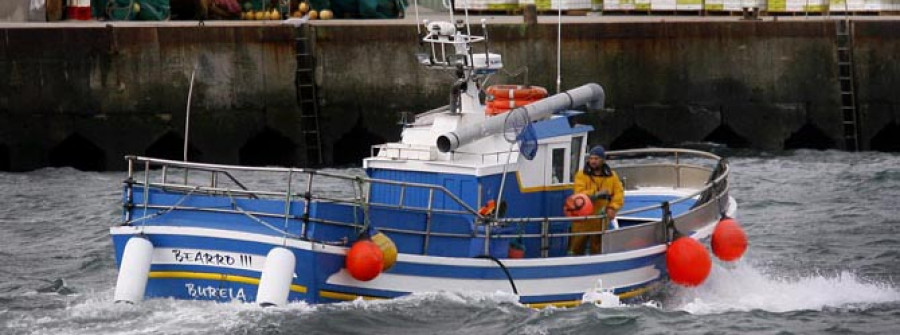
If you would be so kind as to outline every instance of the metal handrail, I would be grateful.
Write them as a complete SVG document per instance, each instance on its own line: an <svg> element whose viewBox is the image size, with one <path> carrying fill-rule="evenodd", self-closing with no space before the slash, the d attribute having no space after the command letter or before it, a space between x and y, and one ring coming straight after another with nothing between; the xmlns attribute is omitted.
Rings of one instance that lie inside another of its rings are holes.
<svg viewBox="0 0 900 335"><path fill-rule="evenodd" d="M421 159L402 155L405 152L409 152L421 154L426 154L430 155L434 147L406 145L407 146L391 146L388 144L378 144L370 146L370 157L375 158L394 158L389 151L397 151L396 157L408 160L435 161L430 158ZM451 153L453 157L460 156L466 157L470 156L480 160L481 164L490 163L504 163L505 161L501 156L506 157L510 155L518 155L518 148L514 147L512 150L508 150L488 152L469 152L460 150L456 150ZM384 156L379 156L383 152L389 153ZM486 159L493 156L492 160ZM440 161L435 162L440 164Z"/></svg>
<svg viewBox="0 0 900 335"><path fill-rule="evenodd" d="M721 157L711 153L692 149L674 148L643 148L641 149L634 149L614 150L605 152L608 157L643 154L664 154L669 153L676 154L680 153L689 154L700 156L718 161Z"/></svg>
<svg viewBox="0 0 900 335"><path fill-rule="evenodd" d="M311 191L311 180L314 174L340 180L401 186L401 193L398 204L375 203L366 201L366 205L371 207L400 209L426 213L426 229L422 231L383 227L379 229L395 233L425 235L423 253L427 253L430 236L441 236L467 238L484 238L489 244L492 239L505 238L541 238L541 246L546 246L550 238L559 237L589 235L602 235L659 225L661 221L648 222L601 232L567 233L551 233L547 230L550 224L583 220L603 218L603 214L578 217L551 217L491 218L481 215L457 196L442 186L437 185L377 179L365 177L349 176L308 169L272 167L256 167L234 166L166 160L135 156L127 156L129 167L129 179L132 184L144 184L144 209L175 209L231 213L234 210L191 207L178 205L172 206L149 205L147 198L147 188L151 186L178 190L251 196L279 196L291 201L292 198L303 197L308 200L316 200L359 205L359 199L338 199L315 195ZM291 175L295 173L307 174L309 178L306 194L292 193L289 186L287 192L249 190L226 170L284 173ZM209 186L192 186L168 183L155 183L149 181L150 167L155 165L169 166L224 174L241 189L222 188L217 185ZM671 167L677 170L683 167L690 167L706 169L706 167L681 162L679 155L693 155L719 162L722 158L710 153L687 149L631 149L633 150L609 151L608 156L649 155L669 154L675 157L675 163L661 164L653 164L658 167ZM483 233L476 230L469 234L432 232L430 226L431 216L435 213L447 213L473 216L475 225L484 227ZM302 219L306 222L315 222L360 228L365 226L357 223L340 222L294 215L286 208L285 213L242 212L246 214L275 218L294 219ZM670 204L679 203L695 198L726 181L730 173L730 167L724 163L722 173L715 179L707 182L702 188L667 202ZM404 200L407 187L418 187L429 190L428 207L421 207L405 205ZM499 227L514 224L535 224L542 224L541 233L496 234L492 232L492 227ZM435 191L440 192L456 202L463 210L435 209L433 205ZM134 181L133 162L143 162L145 167L144 182ZM662 208L662 203L619 212L619 216ZM718 201L729 192L727 182L724 188L715 190L716 195L708 201ZM301 237L306 237L305 228L301 228ZM543 249L542 256L546 257L547 253ZM649 166L645 164L635 166ZM621 168L633 166L626 165Z"/></svg>
<svg viewBox="0 0 900 335"><path fill-rule="evenodd" d="M149 166L171 166L204 171L216 171L231 170L253 172L266 172L292 174L298 173L305 174L310 177L317 175L347 181L360 181L372 184L383 184L436 190L452 200L466 212L475 216L479 216L478 212L457 196L442 186L422 183L396 181L357 176L349 176L312 169L276 167L252 167L178 161L137 156L126 156L130 167L132 161L145 163L145 181L149 173ZM278 196L287 196L284 192L259 191L251 190L234 190L215 187L208 188L201 187L204 191L213 192L226 192L231 191L236 193L265 195ZM129 168L129 178L133 177L133 170ZM164 184L171 187L178 184ZM150 186L148 179L145 186ZM154 185L162 185L154 183Z"/></svg>

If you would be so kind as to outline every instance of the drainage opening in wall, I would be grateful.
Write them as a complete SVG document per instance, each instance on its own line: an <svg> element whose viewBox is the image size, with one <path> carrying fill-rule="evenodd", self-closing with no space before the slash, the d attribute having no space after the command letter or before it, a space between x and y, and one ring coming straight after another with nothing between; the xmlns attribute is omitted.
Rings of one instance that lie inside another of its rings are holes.
<svg viewBox="0 0 900 335"><path fill-rule="evenodd" d="M887 125L872 138L870 142L870 149L872 150L884 152L900 152L900 125L893 121Z"/></svg>
<svg viewBox="0 0 900 335"><path fill-rule="evenodd" d="M651 147L656 146L661 146L662 142L661 140L647 131L636 125L633 125L623 132L623 133L610 143L610 149L614 150Z"/></svg>
<svg viewBox="0 0 900 335"><path fill-rule="evenodd" d="M83 171L103 171L106 167L106 163L105 152L100 148L89 140L77 133L69 136L63 141L50 150L49 159L50 166L55 167L71 167Z"/></svg>
<svg viewBox="0 0 900 335"><path fill-rule="evenodd" d="M239 161L241 165L260 166L278 166L289 167L296 166L297 162L296 152L297 146L292 140L278 132L266 126L260 133L249 139L240 149L239 154Z"/></svg>
<svg viewBox="0 0 900 335"><path fill-rule="evenodd" d="M820 150L835 149L835 142L825 134L822 130L810 123L807 123L795 132L787 139L784 142L783 148L786 150L803 149L813 149Z"/></svg>
<svg viewBox="0 0 900 335"><path fill-rule="evenodd" d="M702 140L702 141L723 144L732 149L745 149L750 147L750 142L745 138L739 135L735 132L727 125L722 124Z"/></svg>
<svg viewBox="0 0 900 335"><path fill-rule="evenodd" d="M11 160L9 147L7 145L0 143L0 171L11 171Z"/></svg>
<svg viewBox="0 0 900 335"><path fill-rule="evenodd" d="M333 155L333 163L338 166L345 165L358 165L362 158L368 157L371 153L371 145L382 144L386 142L385 138L371 132L362 126L362 122L360 121L334 144Z"/></svg>

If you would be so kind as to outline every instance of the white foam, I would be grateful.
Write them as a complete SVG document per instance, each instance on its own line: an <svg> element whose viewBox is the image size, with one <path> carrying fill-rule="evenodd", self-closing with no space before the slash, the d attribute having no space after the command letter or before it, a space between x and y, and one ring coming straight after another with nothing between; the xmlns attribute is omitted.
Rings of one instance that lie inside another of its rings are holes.
<svg viewBox="0 0 900 335"><path fill-rule="evenodd" d="M87 300L73 305L50 315L32 316L26 315L8 324L12 328L28 329L33 334L164 334L196 333L200 330L224 333L261 320L274 314L289 314L293 315L314 312L317 308L304 303L292 303L282 307L262 308L255 304L238 302L222 303L207 301L192 301L168 299L148 299L133 305L112 302L112 290L108 292L97 293Z"/></svg>
<svg viewBox="0 0 900 335"><path fill-rule="evenodd" d="M582 304L591 303L598 307L605 308L614 308L623 306L618 296L613 293L611 289L604 288L602 281L602 279L597 279L595 286L590 290L584 293L581 300Z"/></svg>
<svg viewBox="0 0 900 335"><path fill-rule="evenodd" d="M900 301L900 291L886 284L868 283L862 280L853 273L846 271L833 275L815 275L796 278L773 278L749 264L741 262L727 269L717 263L706 282L695 288L678 287L672 297L669 309L683 310L693 314L711 314L735 311L763 310L773 312L782 312L804 310L821 310L827 307L840 307L849 305L882 303Z"/></svg>
<svg viewBox="0 0 900 335"><path fill-rule="evenodd" d="M511 293L500 291L489 293L473 291L469 292L453 291L437 291L433 292L414 293L393 299L373 300L364 300L361 298L348 302L338 303L333 306L340 308L378 310L383 308L390 309L399 306L413 307L437 301L442 301L460 304L471 305L494 306L510 304L525 307L518 302L520 297Z"/></svg>

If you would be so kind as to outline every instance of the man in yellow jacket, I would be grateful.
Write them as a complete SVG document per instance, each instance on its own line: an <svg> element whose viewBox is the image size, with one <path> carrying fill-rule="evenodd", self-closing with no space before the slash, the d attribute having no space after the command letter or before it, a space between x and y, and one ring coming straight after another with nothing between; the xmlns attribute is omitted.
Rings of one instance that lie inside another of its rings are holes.
<svg viewBox="0 0 900 335"><path fill-rule="evenodd" d="M624 205L624 197L623 186L618 176L605 162L605 149L601 146L596 146L590 150L590 154L583 170L577 172L574 178L574 193L580 193L588 196L593 200L594 215L605 214L606 219L594 219L572 222L572 233L593 232L607 231L610 220L614 219L618 211ZM601 235L570 236L569 253L575 255L583 255L585 251L585 243L590 240L590 254L601 254Z"/></svg>

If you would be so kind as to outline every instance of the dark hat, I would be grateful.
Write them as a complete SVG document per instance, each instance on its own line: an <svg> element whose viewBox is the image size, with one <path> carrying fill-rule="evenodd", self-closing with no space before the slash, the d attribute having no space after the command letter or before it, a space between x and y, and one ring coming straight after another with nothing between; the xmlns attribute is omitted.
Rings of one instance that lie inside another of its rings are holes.
<svg viewBox="0 0 900 335"><path fill-rule="evenodd" d="M598 156L602 158L605 158L605 149L600 145L593 147L588 154Z"/></svg>

